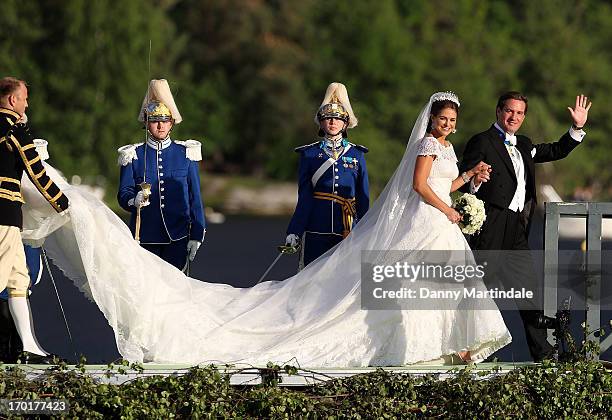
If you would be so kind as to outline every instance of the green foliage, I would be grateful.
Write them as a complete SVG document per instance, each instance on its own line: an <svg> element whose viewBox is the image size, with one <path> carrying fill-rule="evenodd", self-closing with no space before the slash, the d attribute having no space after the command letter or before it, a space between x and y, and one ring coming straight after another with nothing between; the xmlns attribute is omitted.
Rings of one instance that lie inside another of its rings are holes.
<svg viewBox="0 0 612 420"><path fill-rule="evenodd" d="M65 365L56 370L51 370L34 381L27 380L23 369L12 368L0 373L0 398L67 398L70 404L69 418L186 418L413 418L485 418L495 417L546 418L607 417L612 403L612 373L598 362L581 360L570 363L545 362L540 366L521 367L503 375L496 369L487 372L468 368L456 370L445 380L436 375L418 376L394 373L380 369L370 373L329 381L320 385L299 389L278 387L278 380L265 381L261 386L230 386L229 375L212 366L191 369L183 375L142 377L119 385L99 383L87 374L83 366L69 370ZM294 375L313 373L288 366L268 365L267 378L282 372ZM108 376L133 370L140 371L143 366L123 364L118 366L109 365Z"/></svg>
<svg viewBox="0 0 612 420"><path fill-rule="evenodd" d="M563 161L541 166L542 178L568 195L576 186L595 185L596 199L611 199L612 172L608 165L607 134L612 128L612 121L604 117L606 93L612 88L612 53L608 47L612 32L612 5L595 0L561 1L454 0L328 2L320 0L295 2L238 0L220 1L166 0L121 2L76 0L37 2L30 0L5 0L0 17L0 69L28 81L31 87L31 119L35 133L51 141L51 161L68 175L76 174L98 183L108 180L111 193L117 180L116 147L141 140L144 134L136 116L149 78L167 77L185 121L174 129L176 139L204 139L204 165L216 172L293 180L297 171L297 157L292 148L316 140L318 130L312 119L328 83L338 80L346 84L360 125L349 133L351 140L369 147L368 163L374 193L382 188L399 160L417 113L433 91L452 90L458 93L462 102L457 134L451 137L459 155L470 136L487 128L495 119L494 108L498 95L505 90L521 90L530 97L529 113L522 131L538 142L556 140L571 124L566 107L573 104L576 93L586 93L594 100L584 144Z"/></svg>

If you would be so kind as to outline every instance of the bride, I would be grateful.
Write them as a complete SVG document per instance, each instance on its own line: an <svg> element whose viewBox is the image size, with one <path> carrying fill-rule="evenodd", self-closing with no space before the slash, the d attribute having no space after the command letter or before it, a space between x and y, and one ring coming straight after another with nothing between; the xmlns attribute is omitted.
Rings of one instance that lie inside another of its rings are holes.
<svg viewBox="0 0 612 420"><path fill-rule="evenodd" d="M413 129L402 161L377 201L347 238L294 276L281 282L266 282L247 289L234 288L228 285L207 283L187 277L179 270L143 249L134 241L127 226L100 201L79 187L67 184L52 167L46 168L71 201L68 218L56 215L46 204L28 193L24 213L23 237L30 242L44 242L48 255L87 297L96 303L113 329L119 351L125 359L135 362L180 363L245 363L256 365L296 361L303 367L395 366L433 360L459 354L463 359L481 360L511 341L510 335L498 310L364 310L361 306L361 259L363 250L470 250L457 225L458 215L451 207L449 193L460 185L454 151L444 140L455 123L459 102L454 94L442 92L433 95L422 110ZM439 109L442 102L457 105ZM430 120L433 137L426 134Z"/></svg>

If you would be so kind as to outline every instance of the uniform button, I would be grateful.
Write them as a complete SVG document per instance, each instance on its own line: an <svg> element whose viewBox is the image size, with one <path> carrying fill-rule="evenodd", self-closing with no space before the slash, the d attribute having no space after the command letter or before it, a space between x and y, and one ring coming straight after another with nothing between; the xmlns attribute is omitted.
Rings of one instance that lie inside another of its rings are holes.
<svg viewBox="0 0 612 420"><path fill-rule="evenodd" d="M159 207L164 208L164 204L160 204L162 205Z"/></svg>
<svg viewBox="0 0 612 420"><path fill-rule="evenodd" d="M161 190L162 192L166 189L162 187Z"/></svg>
<svg viewBox="0 0 612 420"><path fill-rule="evenodd" d="M333 186L337 187L340 185L336 184Z"/></svg>
<svg viewBox="0 0 612 420"><path fill-rule="evenodd" d="M338 169L336 167L335 172L338 172Z"/></svg>
<svg viewBox="0 0 612 420"><path fill-rule="evenodd" d="M335 179L339 179L339 175L338 177L336 174Z"/></svg>
<svg viewBox="0 0 612 420"><path fill-rule="evenodd" d="M162 162L162 158L160 156L159 161L160 162Z"/></svg>
<svg viewBox="0 0 612 420"><path fill-rule="evenodd" d="M160 174L160 176L163 176L164 175L162 171Z"/></svg>
<svg viewBox="0 0 612 420"><path fill-rule="evenodd" d="M164 167L161 165L159 165L158 168L161 169Z"/></svg>
<svg viewBox="0 0 612 420"><path fill-rule="evenodd" d="M335 162L334 161L334 165L337 165L339 163Z"/></svg>
<svg viewBox="0 0 612 420"><path fill-rule="evenodd" d="M160 184L163 184L164 182L164 180L160 180Z"/></svg>

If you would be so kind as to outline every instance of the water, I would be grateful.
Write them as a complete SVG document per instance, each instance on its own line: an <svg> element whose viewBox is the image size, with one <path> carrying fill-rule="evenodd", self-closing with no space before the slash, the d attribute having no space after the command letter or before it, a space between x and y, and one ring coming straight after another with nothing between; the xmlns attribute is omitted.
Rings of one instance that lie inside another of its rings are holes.
<svg viewBox="0 0 612 420"><path fill-rule="evenodd" d="M228 217L225 224L209 226L204 243L191 267L191 276L209 282L226 283L236 287L248 287L254 285L278 254L276 247L284 243L286 225L290 220L286 217ZM70 342L52 283L46 270L40 284L34 288L31 303L38 338L45 349L70 360L75 360L74 353L85 355L88 363L107 363L120 357L116 347L114 333L95 304L87 300L57 268L52 267L52 271L74 341L74 349ZM517 312L504 313L505 320L514 338L513 343L495 354L499 359L505 361L521 361L530 360L520 319ZM289 277L297 271L297 255L282 257L264 280L281 280ZM533 249L542 249L542 222L539 218L534 221L529 242ZM575 336L579 337L582 313L574 313L573 328ZM564 241L559 246L564 249L578 249L580 241ZM607 311L602 316L602 322L612 317L612 311ZM608 360L612 359L612 349L603 354Z"/></svg>

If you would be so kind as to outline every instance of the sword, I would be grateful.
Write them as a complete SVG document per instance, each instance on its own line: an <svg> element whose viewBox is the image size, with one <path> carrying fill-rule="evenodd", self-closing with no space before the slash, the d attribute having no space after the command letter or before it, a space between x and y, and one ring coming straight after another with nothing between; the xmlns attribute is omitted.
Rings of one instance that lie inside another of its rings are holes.
<svg viewBox="0 0 612 420"><path fill-rule="evenodd" d="M277 247L279 253L263 274L257 282L253 287L263 281L266 276L276 264L282 256L286 254L288 255L295 254L298 250L299 246L294 247L285 245Z"/></svg>
<svg viewBox="0 0 612 420"><path fill-rule="evenodd" d="M137 209L136 219L135 234L135 240L140 244L140 238L141 216L141 205ZM138 184L143 192L143 197L145 201L148 201L151 194L151 184L145 182L141 182L143 183ZM146 176L146 143L145 145L145 175L143 176L143 180Z"/></svg>
<svg viewBox="0 0 612 420"><path fill-rule="evenodd" d="M53 275L50 266L47 255L45 249L41 246L41 253L45 262L45 265L54 288L57 298L60 309L69 338L76 362L79 360L76 349L67 320L63 307Z"/></svg>
<svg viewBox="0 0 612 420"><path fill-rule="evenodd" d="M151 184L146 182L147 156L148 123L148 113L144 112L144 126L145 137L143 153L144 155L144 159L143 182L139 185L143 191L144 196L143 197L145 201L147 201L151 191ZM136 211L135 235L134 236L136 242L140 244L141 211L141 207L139 206ZM148 80L150 80L151 66L151 56L152 42L150 38L149 43L148 70ZM147 94L149 89L147 85Z"/></svg>
<svg viewBox="0 0 612 420"><path fill-rule="evenodd" d="M184 268L183 271L184 272L186 276L190 277L190 263L189 256L187 256L187 260Z"/></svg>

